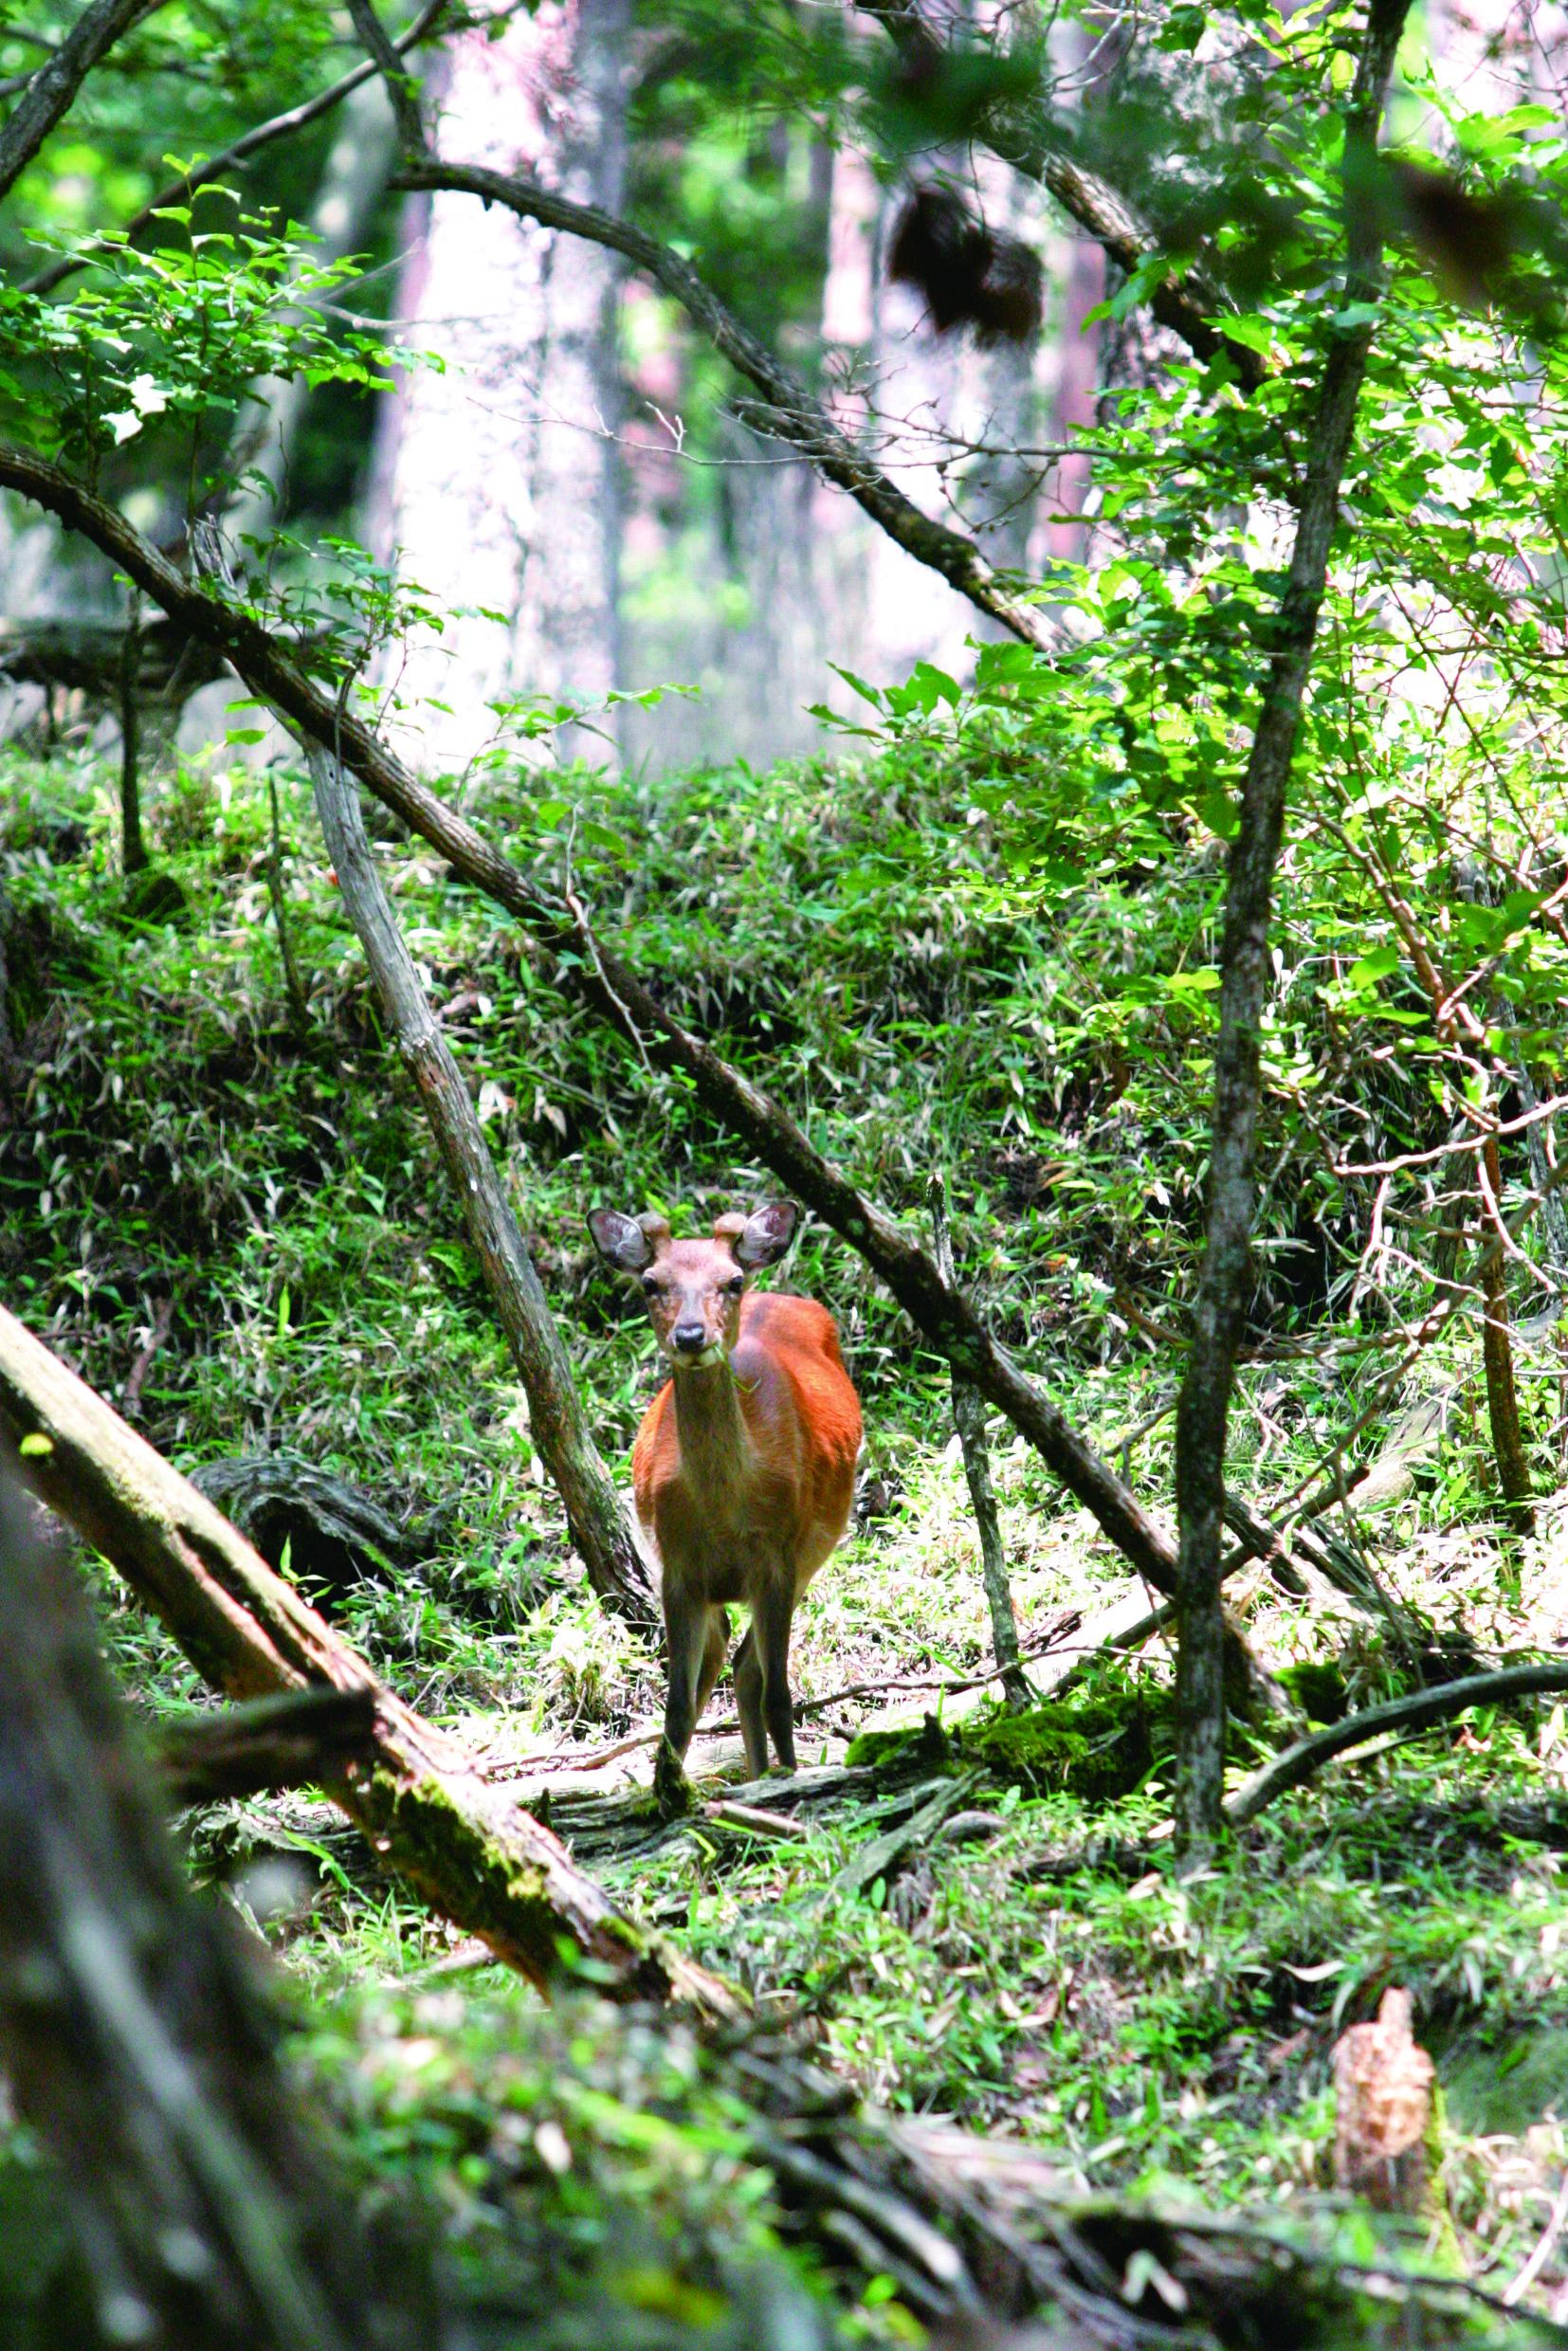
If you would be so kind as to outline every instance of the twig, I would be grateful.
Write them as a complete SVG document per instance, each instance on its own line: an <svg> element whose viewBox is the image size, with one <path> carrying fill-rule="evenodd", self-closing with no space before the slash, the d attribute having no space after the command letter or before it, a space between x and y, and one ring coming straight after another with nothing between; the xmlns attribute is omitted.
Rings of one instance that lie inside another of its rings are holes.
<svg viewBox="0 0 1568 2351"><path fill-rule="evenodd" d="M1514 2307L1536 2282L1553 2252L1568 2220L1568 2174L1566 2172L1541 2238L1523 2268L1503 2292L1501 2299L1504 2306Z"/></svg>
<svg viewBox="0 0 1568 2351"><path fill-rule="evenodd" d="M142 1385L156 1353L169 1335L173 1308L173 1294L159 1300L155 1307L148 1340L134 1360L126 1380L122 1408L127 1417L139 1411Z"/></svg>
<svg viewBox="0 0 1568 2351"><path fill-rule="evenodd" d="M1053 639L1039 611L1012 593L969 537L931 519L843 431L831 415L738 318L678 251L614 213L571 200L527 177L444 160L427 152L394 173L391 186L424 192L461 191L619 253L662 286L709 337L718 353L762 394L761 400L736 403L736 414L752 428L793 447L811 461L824 479L844 489L890 538L1023 642L1048 651Z"/></svg>
<svg viewBox="0 0 1568 2351"><path fill-rule="evenodd" d="M1025 1666L1045 1658L1075 1662L1051 1686L1058 1691L1082 1662L1108 1649L1130 1649L1170 1621L1171 1607L1147 1608L1135 1617L1127 1613L1128 1601L1144 1597L1135 1585L1122 1602L1107 1608L1095 1621L1105 1627L1102 1638L1080 1644L1067 1644L1055 1635L1020 1649L1018 1663ZM852 1685L816 1699L796 1703L796 1721L860 1699L879 1697L894 1693L960 1695L997 1680L1010 1668L994 1665L983 1672L964 1678L918 1678L898 1676ZM561 1762L566 1771L589 1771L657 1743L661 1730L635 1735L583 1756L571 1756L567 1747L505 1761L490 1774L500 1782L546 1765ZM741 1727L738 1718L728 1718L702 1727L696 1736L703 1740L738 1735Z"/></svg>

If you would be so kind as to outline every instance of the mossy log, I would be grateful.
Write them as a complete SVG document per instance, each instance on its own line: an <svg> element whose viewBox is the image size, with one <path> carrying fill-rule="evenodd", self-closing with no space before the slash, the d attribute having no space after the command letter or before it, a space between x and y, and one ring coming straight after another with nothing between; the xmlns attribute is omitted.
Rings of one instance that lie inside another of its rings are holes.
<svg viewBox="0 0 1568 2351"><path fill-rule="evenodd" d="M602 1889L577 1868L554 1834L483 1778L465 1748L409 1709L199 1493L4 1308L0 1308L0 1421L22 1449L24 1474L35 1493L111 1561L212 1686L234 1698L319 1685L373 1692L375 1716L370 1762L347 1766L325 1782L326 1792L367 1835L383 1868L411 1885L441 1913L538 1984L584 1971L613 1998L677 1999L712 2017L738 2013L738 1996L618 1911Z"/></svg>
<svg viewBox="0 0 1568 2351"><path fill-rule="evenodd" d="M276 2032L232 1921L193 1896L163 1822L156 1792L101 1657L87 1598L62 1550L32 1529L9 1446L0 1441L0 2049L9 2101L60 2167L51 2183L74 2230L79 2265L44 2321L51 2344L174 2344L204 2351L243 2342L258 2351L349 2351L371 2341L361 2301L369 2271L357 2228L278 2056Z"/></svg>

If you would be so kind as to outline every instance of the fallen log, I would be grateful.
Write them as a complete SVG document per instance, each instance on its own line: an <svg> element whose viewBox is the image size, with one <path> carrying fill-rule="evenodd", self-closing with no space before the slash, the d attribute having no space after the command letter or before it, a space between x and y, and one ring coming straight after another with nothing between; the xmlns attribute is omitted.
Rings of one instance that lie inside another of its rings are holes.
<svg viewBox="0 0 1568 2351"><path fill-rule="evenodd" d="M382 1868L414 1886L430 1905L532 1980L546 1986L585 1970L611 1998L676 1999L713 2018L739 2013L738 1996L618 1911L602 1889L577 1868L555 1835L483 1779L461 1742L421 1721L189 1484L10 1314L0 1307L0 1421L21 1449L23 1473L32 1490L112 1562L213 1687L239 1698L317 1685L370 1693L374 1716L371 1763L345 1765L325 1790L368 1837Z"/></svg>
<svg viewBox="0 0 1568 2351"><path fill-rule="evenodd" d="M165 2344L204 2351L242 2342L262 2351L358 2351L389 2339L364 2309L369 2265L353 2206L325 2166L232 1923L193 1894L164 1824L153 1781L104 1665L86 1596L67 1559L32 1526L9 1445L0 1443L0 2051L9 2102L60 2165L55 2187L75 2231L82 2278L25 2329L28 2342ZM8 2286L30 2249L14 2224L8 2233Z"/></svg>
<svg viewBox="0 0 1568 2351"><path fill-rule="evenodd" d="M373 1760L376 1704L373 1690L309 1687L160 1723L152 1746L157 1777L173 1804L181 1807L327 1783L350 1765Z"/></svg>

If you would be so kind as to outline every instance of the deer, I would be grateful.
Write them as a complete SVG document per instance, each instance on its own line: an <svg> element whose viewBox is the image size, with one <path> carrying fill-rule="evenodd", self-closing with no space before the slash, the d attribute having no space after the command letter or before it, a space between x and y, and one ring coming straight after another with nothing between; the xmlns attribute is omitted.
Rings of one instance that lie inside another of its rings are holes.
<svg viewBox="0 0 1568 2351"><path fill-rule="evenodd" d="M661 1355L670 1373L643 1418L632 1449L633 1495L638 1521L658 1559L669 1684L654 1785L661 1811L679 1810L685 1801L684 1756L728 1654L730 1605L748 1607L751 1623L735 1654L734 1682L749 1773L758 1778L768 1771L768 1741L785 1771L795 1770L793 1712L787 1672L793 1620L801 1594L847 1530L864 1427L859 1401L844 1365L834 1321L823 1305L804 1296L752 1291L751 1276L787 1254L800 1217L794 1201L718 1216L710 1238L674 1239L664 1216L596 1209L587 1219L594 1246L609 1267L639 1282Z"/></svg>

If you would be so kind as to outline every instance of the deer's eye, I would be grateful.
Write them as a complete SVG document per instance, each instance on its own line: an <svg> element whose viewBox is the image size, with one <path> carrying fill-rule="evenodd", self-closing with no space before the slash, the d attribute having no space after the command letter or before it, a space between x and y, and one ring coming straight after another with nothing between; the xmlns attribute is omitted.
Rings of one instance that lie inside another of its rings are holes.
<svg viewBox="0 0 1568 2351"><path fill-rule="evenodd" d="M649 1274L642 1277L641 1287L645 1296L651 1299L661 1293L664 1285L654 1276Z"/></svg>
<svg viewBox="0 0 1568 2351"><path fill-rule="evenodd" d="M733 1298L738 1298L742 1294L745 1285L744 1277L738 1275L728 1280L722 1285L725 1294Z"/></svg>

